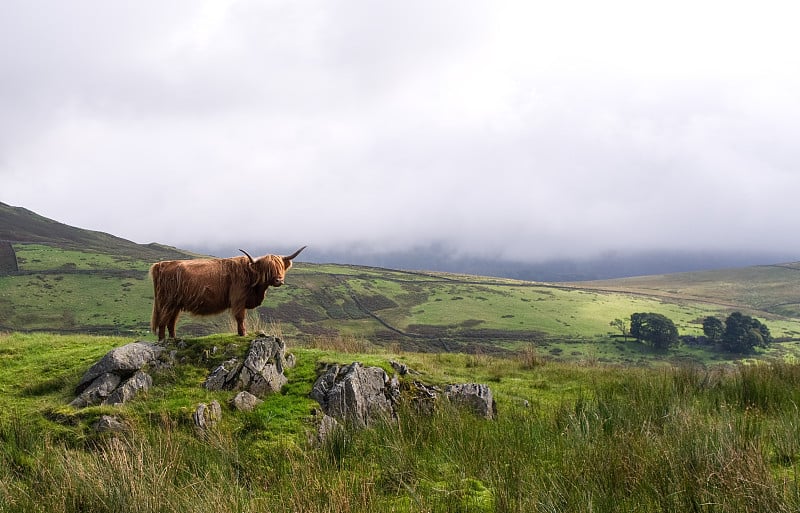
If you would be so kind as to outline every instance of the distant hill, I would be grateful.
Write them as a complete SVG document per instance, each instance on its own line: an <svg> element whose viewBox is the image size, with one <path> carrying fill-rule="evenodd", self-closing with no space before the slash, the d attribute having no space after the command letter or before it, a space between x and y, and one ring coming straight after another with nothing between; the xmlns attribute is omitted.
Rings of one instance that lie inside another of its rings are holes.
<svg viewBox="0 0 800 513"><path fill-rule="evenodd" d="M452 251L440 245L433 244L407 250L382 253L355 250L351 251L333 251L314 245L302 255L302 261L317 263L339 263L384 268L455 273L545 282L583 282L597 280L735 268L795 261L800 255L786 251L690 251L686 250L609 252L602 255L580 258L564 258L541 261L527 261L498 258L454 255ZM224 257L239 255L235 248L203 246L187 247L199 253ZM256 244L249 247L252 254L261 254L280 250L291 251L295 248L260 247Z"/></svg>
<svg viewBox="0 0 800 513"><path fill-rule="evenodd" d="M175 248L154 243L145 245L135 243L131 241L105 233L73 227L44 217L24 208L12 206L0 202L0 242L46 244L66 249L87 250L152 261L165 259L190 258L195 254Z"/></svg>
<svg viewBox="0 0 800 513"><path fill-rule="evenodd" d="M698 272L677 273L575 283L573 285L590 290L641 294L656 297L707 302L746 308L781 316L800 318L800 262L782 264L751 266L741 268L721 269Z"/></svg>

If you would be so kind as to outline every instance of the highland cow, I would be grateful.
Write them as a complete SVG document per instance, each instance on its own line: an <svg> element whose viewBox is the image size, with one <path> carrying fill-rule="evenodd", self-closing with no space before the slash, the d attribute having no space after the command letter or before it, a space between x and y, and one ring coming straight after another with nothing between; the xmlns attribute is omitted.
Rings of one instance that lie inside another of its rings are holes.
<svg viewBox="0 0 800 513"><path fill-rule="evenodd" d="M177 320L180 312L186 311L196 315L213 315L229 309L236 321L238 334L242 336L247 335L244 325L246 310L255 308L263 302L268 286L278 287L283 285L286 271L292 266L292 261L306 246L289 256L266 255L254 260L246 251L240 250L245 256L220 259L205 259L161 261L151 266L150 273L154 288L154 298L151 327L162 341L167 329L170 338L174 338Z"/></svg>

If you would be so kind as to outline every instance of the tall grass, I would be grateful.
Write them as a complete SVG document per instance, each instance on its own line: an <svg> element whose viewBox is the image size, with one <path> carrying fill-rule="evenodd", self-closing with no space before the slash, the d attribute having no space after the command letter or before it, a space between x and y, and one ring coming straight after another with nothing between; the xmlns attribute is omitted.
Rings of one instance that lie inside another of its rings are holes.
<svg viewBox="0 0 800 513"><path fill-rule="evenodd" d="M725 370L694 368L620 370L586 385L582 394L553 408L523 408L506 403L497 420L487 421L442 403L430 415L416 415L412 405L403 405L399 420L364 431L341 431L319 446L306 443L303 436L260 442L253 433L218 431L202 438L180 422L136 423L133 432L83 441L58 441L49 436L44 427L14 413L0 420L0 512L155 511L278 511L333 512L350 511L499 512L591 512L645 511L686 512L797 511L800 506L800 487L795 477L800 456L800 417L797 410L799 365L771 364Z"/></svg>

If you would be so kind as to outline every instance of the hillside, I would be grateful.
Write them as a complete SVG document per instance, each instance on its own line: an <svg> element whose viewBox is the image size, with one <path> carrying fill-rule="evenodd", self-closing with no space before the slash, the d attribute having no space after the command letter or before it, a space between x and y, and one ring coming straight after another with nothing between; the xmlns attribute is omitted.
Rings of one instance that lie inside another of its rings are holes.
<svg viewBox="0 0 800 513"><path fill-rule="evenodd" d="M800 338L797 265L767 266L597 282L556 284L443 273L416 272L337 264L315 264L299 261L288 274L286 287L270 289L263 305L250 313L251 330L268 327L300 340L329 339L367 340L381 346L420 351L471 352L509 352L535 344L554 359L639 363L662 356L650 354L639 345L626 344L609 324L614 319L628 319L633 312L658 312L673 320L682 336L702 335L702 319L710 315L722 317L737 309L766 320L775 337L786 342ZM11 244L17 269L0 274L0 330L124 334L148 338L153 287L146 272L153 261L174 255L191 256L176 250L153 245L143 246L105 234L73 228L38 216L27 210L4 206L4 234L19 237ZM197 336L233 331L228 314L208 318L180 317L178 336ZM706 360L720 357L696 347L684 346L670 356ZM773 347L775 354L794 350L794 344Z"/></svg>
<svg viewBox="0 0 800 513"><path fill-rule="evenodd" d="M666 298L678 298L717 303L721 305L756 310L780 316L800 318L800 262L698 272L692 272L577 283L573 285L591 290L603 290L642 294Z"/></svg>
<svg viewBox="0 0 800 513"><path fill-rule="evenodd" d="M156 260L173 258L191 258L191 253L174 248L157 244L140 245L128 240L105 233L77 228L46 218L24 208L11 206L0 202L0 242L22 243L27 244L37 243L75 250L87 250L145 260Z"/></svg>

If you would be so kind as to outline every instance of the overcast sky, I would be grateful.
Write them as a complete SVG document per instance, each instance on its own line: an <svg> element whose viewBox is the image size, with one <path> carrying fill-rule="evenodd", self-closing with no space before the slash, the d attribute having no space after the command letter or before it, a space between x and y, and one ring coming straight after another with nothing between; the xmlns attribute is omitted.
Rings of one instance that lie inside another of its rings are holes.
<svg viewBox="0 0 800 513"><path fill-rule="evenodd" d="M139 1L132 2L5 0L0 7L0 200L75 226L108 232L142 243L154 241L177 246L296 247L389 251L437 243L456 254L535 260L555 256L587 256L610 249L738 249L758 245L800 252L797 224L800 217L800 4L793 1L505 1L435 0Z"/></svg>

